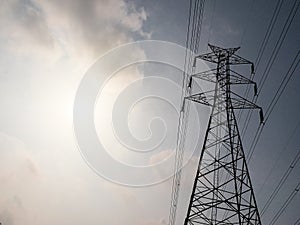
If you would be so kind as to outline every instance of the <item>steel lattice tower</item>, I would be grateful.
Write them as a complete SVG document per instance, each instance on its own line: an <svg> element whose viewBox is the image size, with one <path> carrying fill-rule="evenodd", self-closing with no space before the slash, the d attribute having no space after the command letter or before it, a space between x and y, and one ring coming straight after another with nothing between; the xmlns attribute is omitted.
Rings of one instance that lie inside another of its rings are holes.
<svg viewBox="0 0 300 225"><path fill-rule="evenodd" d="M230 69L231 65L247 64L251 65L252 73L254 65L249 61L235 54L239 48L230 48L226 49L211 45L209 45L212 52L195 57L194 66L198 58L213 63L217 65L216 69L195 74L190 77L189 88L191 88L193 79L201 79L215 83L215 90L192 94L186 97L186 99L212 107L205 138L199 161L186 218L184 224L187 225L204 224L208 225L217 224L261 224L261 222L250 178L234 111L234 109L259 109L260 113L261 123L263 120L263 116L261 108L237 94L231 90L231 85L246 84L253 84L255 95L257 90L255 82Z"/></svg>

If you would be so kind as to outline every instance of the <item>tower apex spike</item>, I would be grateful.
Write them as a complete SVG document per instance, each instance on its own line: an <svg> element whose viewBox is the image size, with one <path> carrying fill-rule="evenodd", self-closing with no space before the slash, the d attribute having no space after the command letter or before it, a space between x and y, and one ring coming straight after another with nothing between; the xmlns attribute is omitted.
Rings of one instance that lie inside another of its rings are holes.
<svg viewBox="0 0 300 225"><path fill-rule="evenodd" d="M216 55L225 54L227 53L227 57L230 56L236 52L241 48L239 47L228 48L224 48L214 45L213 45L209 43L208 45L209 47L212 51L212 52L216 54Z"/></svg>

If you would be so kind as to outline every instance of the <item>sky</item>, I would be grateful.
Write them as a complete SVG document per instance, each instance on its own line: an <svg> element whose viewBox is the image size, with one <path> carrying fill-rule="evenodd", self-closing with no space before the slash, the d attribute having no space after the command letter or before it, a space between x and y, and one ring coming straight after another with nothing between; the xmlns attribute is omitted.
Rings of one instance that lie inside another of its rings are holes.
<svg viewBox="0 0 300 225"><path fill-rule="evenodd" d="M125 171L114 168L112 164L104 161L101 165L115 177L112 181L108 174L101 174L87 161L79 143L73 114L78 92L84 78L92 74L99 61L112 57L107 62L109 66L121 62L147 58L146 52L160 52L167 59L173 59L185 46L188 16L188 1L102 0L66 0L62 1L12 0L1 0L0 5L0 188L0 221L4 225L96 224L123 225L167 225L171 194L171 179L167 179L172 168L172 158L176 144L176 132L180 107L180 82L182 74L178 69L161 64L141 63L129 65L116 71L110 79L104 81L104 67L99 69L93 84L104 84L102 91L98 93L95 105L95 130L105 149L116 162L124 163L134 168L153 167L148 173L138 172L138 176L145 177L146 186L138 177L124 175ZM300 123L299 112L300 108L299 91L300 80L298 67L267 121L249 165L250 174L259 209L261 209L299 150ZM205 5L199 53L208 52L207 43L228 47L242 46L238 54L251 61L255 61L277 1L247 0L243 1L231 0L226 1L208 0ZM198 156L200 152L209 112L206 107L192 106L187 137L186 155L177 214L177 224L181 224L185 216ZM300 16L298 11L258 98L257 104L266 110L299 49L300 35L299 30ZM294 168L278 194L261 219L267 225L300 181L300 167L299 162ZM257 68L254 80L259 81L294 1L290 0L284 2L261 62ZM275 224L287 225L294 224L299 217L300 197L296 196ZM135 45L117 58L114 54L125 44L144 40L158 40L175 44L152 45L158 48L143 49L142 45ZM245 152L249 149L259 122L259 117L255 112L243 140ZM133 147L146 140L138 151ZM175 52L163 51L171 46ZM201 64L201 70L207 65ZM152 148L156 151L145 151Z"/></svg>

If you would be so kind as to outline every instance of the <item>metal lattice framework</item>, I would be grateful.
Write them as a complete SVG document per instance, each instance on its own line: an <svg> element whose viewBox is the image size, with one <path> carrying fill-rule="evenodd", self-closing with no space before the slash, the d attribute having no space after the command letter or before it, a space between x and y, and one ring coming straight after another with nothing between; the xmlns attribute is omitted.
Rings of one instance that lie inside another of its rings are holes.
<svg viewBox="0 0 300 225"><path fill-rule="evenodd" d="M245 64L250 64L253 73L253 64L234 53L240 48L230 48L226 49L211 45L208 45L213 52L197 56L195 60L194 65L196 64L196 59L200 59L217 64L217 68L212 70L199 73L192 75L189 86L191 89L192 79L202 79L206 81L215 83L215 89L207 92L192 94L186 97L186 99L212 107L205 138L194 183L187 214L184 225L207 224L261 224L260 216L258 211L243 149L235 115L234 109L260 109L261 122L263 117L261 108L250 101L233 92L230 85L237 84L250 84L254 85L254 93L256 94L256 85L253 81L230 69L230 65Z"/></svg>

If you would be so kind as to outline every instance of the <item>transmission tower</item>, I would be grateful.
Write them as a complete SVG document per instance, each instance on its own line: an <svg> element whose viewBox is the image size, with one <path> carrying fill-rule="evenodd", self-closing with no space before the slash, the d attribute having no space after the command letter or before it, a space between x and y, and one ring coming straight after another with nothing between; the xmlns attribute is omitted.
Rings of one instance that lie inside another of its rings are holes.
<svg viewBox="0 0 300 225"><path fill-rule="evenodd" d="M250 178L234 111L236 109L259 109L261 122L263 122L263 118L262 109L250 101L235 93L231 89L231 85L251 84L254 85L254 93L257 93L256 83L238 73L231 70L230 65L250 64L253 74L254 68L253 63L235 54L239 48L221 48L213 45L209 45L211 52L206 54L200 55L195 58L194 67L198 58L217 65L216 68L208 71L192 74L187 88L191 88L194 79L201 79L215 84L214 90L189 95L185 99L212 107L204 142L201 153L187 213L185 220L184 225L207 224L205 225L222 224L261 224L260 218Z"/></svg>

